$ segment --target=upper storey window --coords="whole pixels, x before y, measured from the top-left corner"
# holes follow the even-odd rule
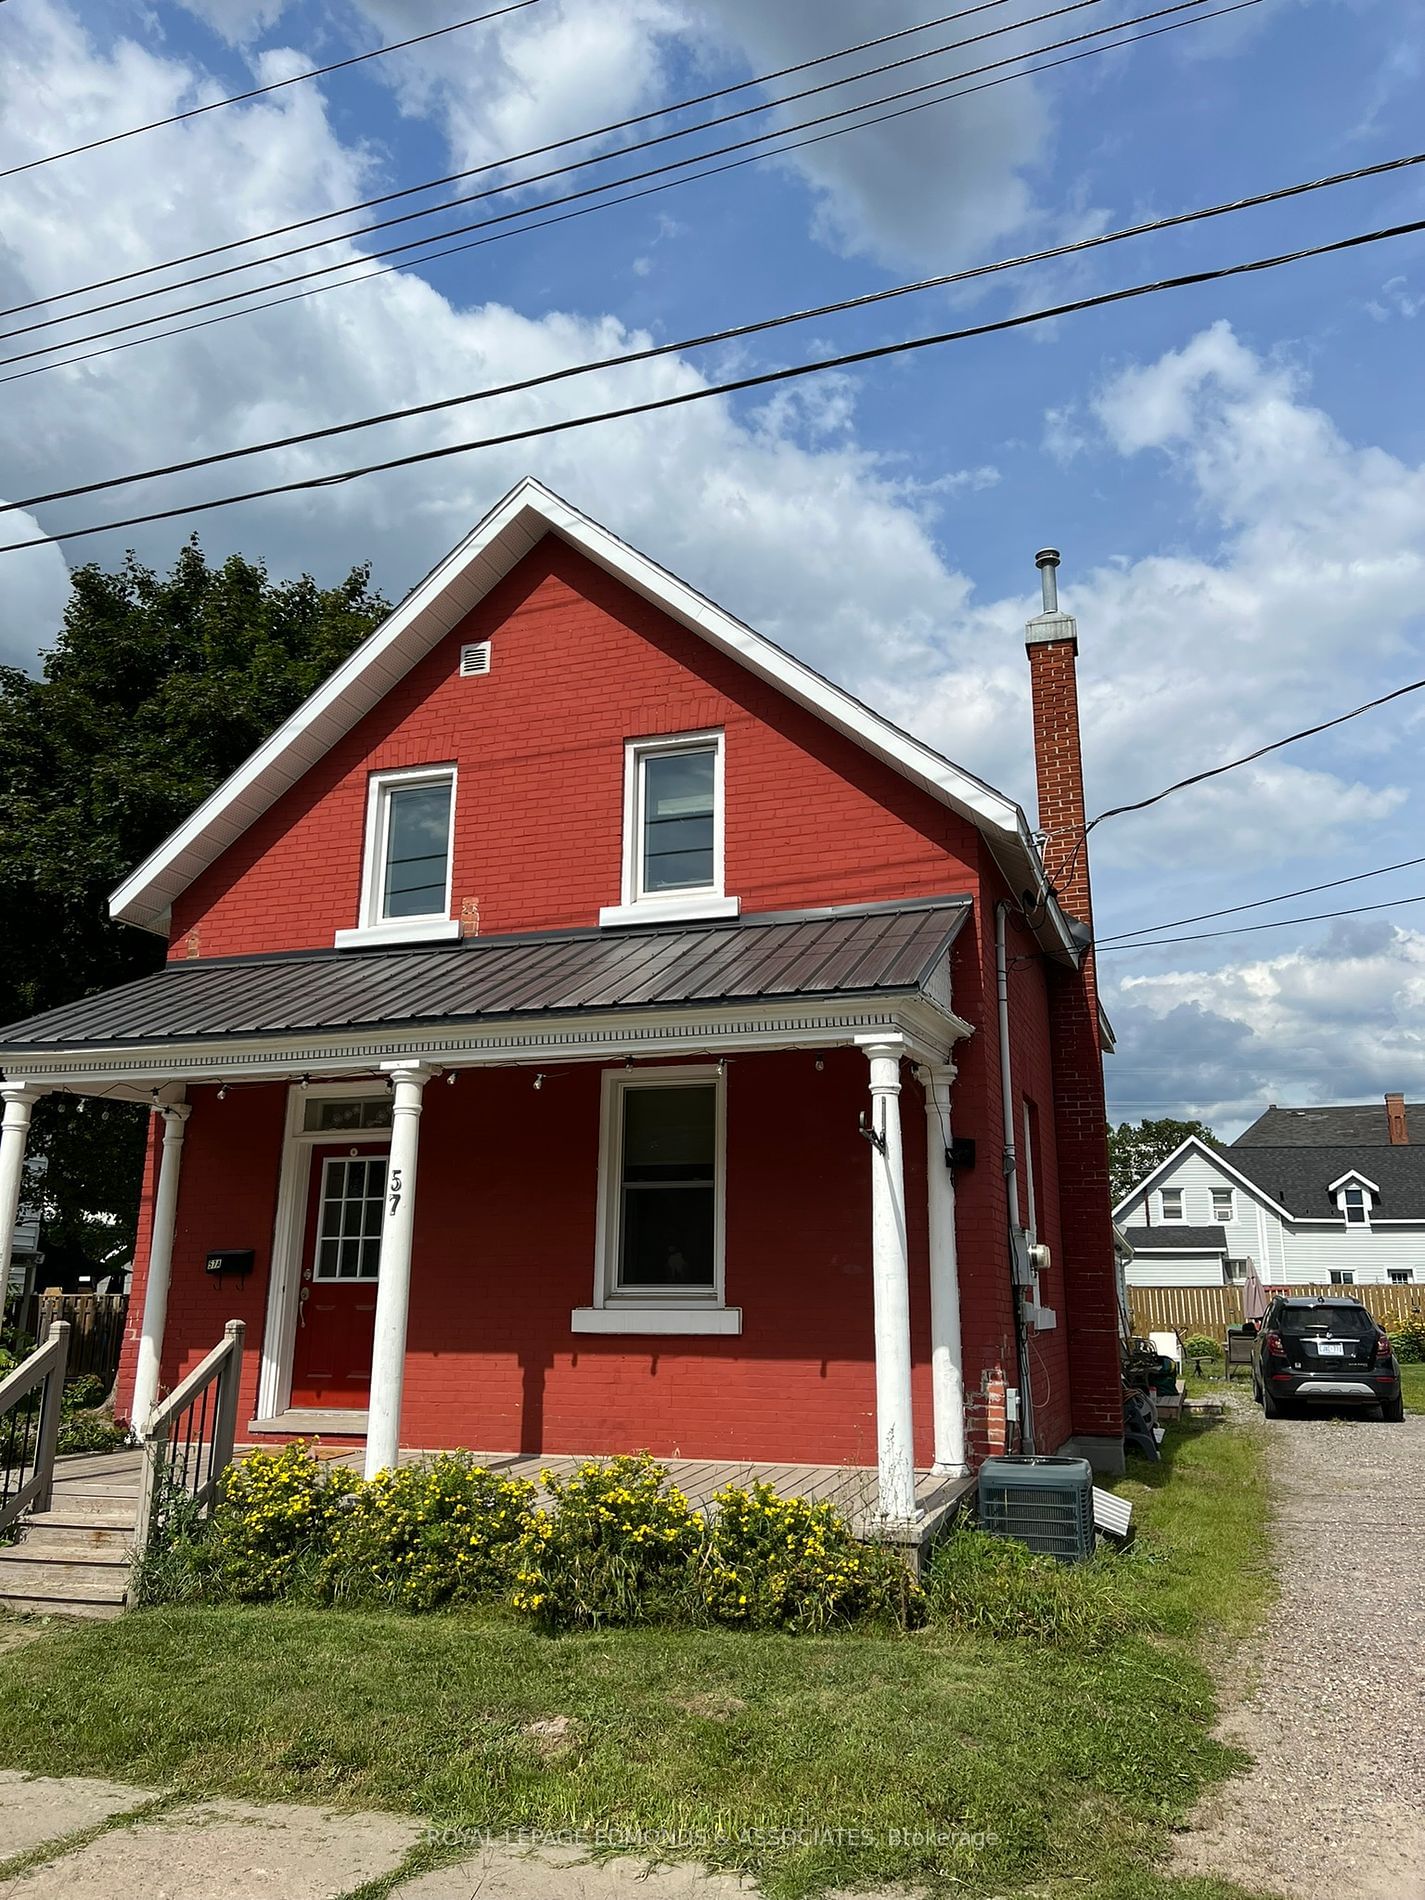
[[[450,918],[456,771],[454,766],[435,766],[372,774],[369,787],[360,913],[357,928],[336,932],[337,946],[367,943],[440,940],[457,936],[459,924]]]
[[[738,899],[726,895],[724,885],[724,734],[714,731],[629,741],[626,746],[621,904],[600,911],[601,925],[737,915]]]

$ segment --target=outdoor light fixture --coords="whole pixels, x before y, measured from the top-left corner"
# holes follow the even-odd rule
[[[225,1099],[228,1092],[228,1088],[226,1084],[222,1084],[217,1091],[217,1100],[221,1101]]]
[[[858,1122],[859,1131],[882,1155],[886,1155],[887,1147],[885,1134],[868,1125],[864,1109],[860,1114]]]
[[[545,1078],[543,1072],[537,1072],[533,1080],[533,1087],[536,1092],[540,1091],[543,1086]]]
[[[456,1079],[456,1072],[453,1070],[449,1070],[445,1077],[446,1086],[453,1086]]]

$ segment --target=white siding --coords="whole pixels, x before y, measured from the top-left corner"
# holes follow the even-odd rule
[[[1126,1266],[1126,1282],[1129,1287],[1219,1286],[1224,1282],[1221,1264],[1217,1258],[1200,1254],[1176,1257],[1156,1254],[1151,1258],[1137,1257]]]
[[[1224,1226],[1228,1257],[1252,1259],[1264,1284],[1328,1284],[1332,1268],[1353,1271],[1356,1284],[1387,1284],[1390,1268],[1411,1268],[1414,1282],[1425,1288],[1425,1222],[1347,1228],[1344,1222],[1287,1222],[1251,1188],[1239,1185],[1207,1155],[1190,1149],[1155,1184],[1151,1197],[1152,1225],[1158,1238],[1168,1239],[1175,1223],[1161,1223],[1160,1192],[1163,1185],[1184,1191],[1184,1226]],[[1210,1279],[1202,1279],[1203,1261],[1158,1256],[1151,1268],[1136,1260],[1128,1269],[1128,1285],[1184,1285],[1221,1284],[1221,1277],[1214,1267]],[[1148,1224],[1143,1194],[1134,1192],[1117,1218],[1130,1240]],[[1212,1189],[1233,1187],[1235,1219],[1227,1225],[1212,1218]]]

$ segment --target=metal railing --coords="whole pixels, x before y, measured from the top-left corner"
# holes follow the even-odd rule
[[[167,1510],[177,1497],[204,1516],[212,1512],[223,1473],[232,1462],[245,1331],[245,1323],[235,1320],[226,1324],[223,1340],[153,1411],[144,1436],[144,1457],[135,1527],[135,1554],[142,1556]]]
[[[51,1497],[69,1340],[69,1325],[61,1321],[52,1325],[47,1340],[0,1382],[0,1533],[8,1529],[27,1508],[48,1509]]]

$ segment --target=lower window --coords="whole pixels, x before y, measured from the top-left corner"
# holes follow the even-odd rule
[[[722,1298],[723,1080],[716,1069],[680,1070],[658,1074],[610,1074],[606,1080],[602,1169],[603,1217],[599,1297],[609,1303],[651,1301],[718,1303]]]
[[[1388,1269],[1388,1283],[1393,1284],[1412,1284],[1414,1279],[1414,1269],[1408,1267]]]
[[[1332,1269],[1330,1273],[1330,1283],[1333,1285],[1348,1286],[1355,1284],[1354,1270],[1340,1270]]]

